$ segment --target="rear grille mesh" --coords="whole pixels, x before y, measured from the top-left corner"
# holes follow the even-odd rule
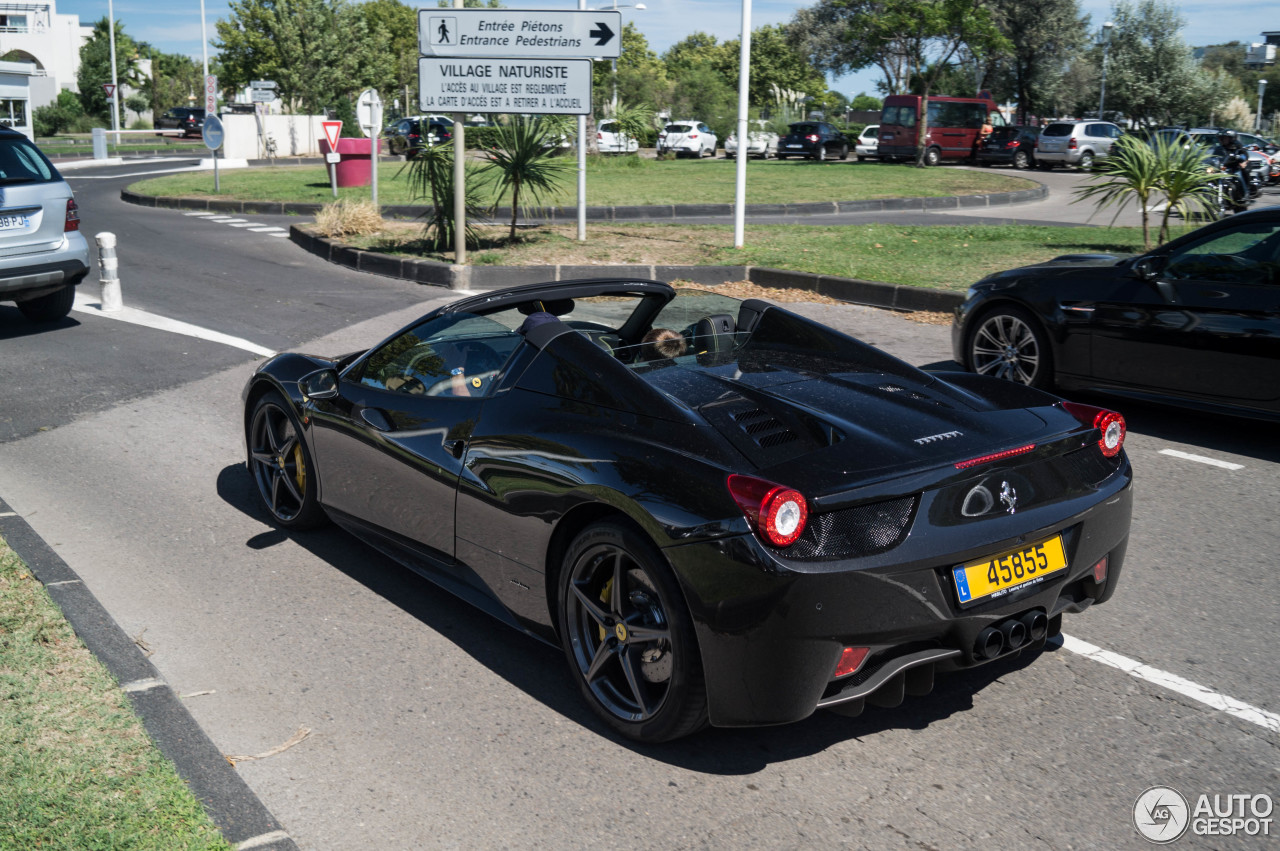
[[[818,560],[863,557],[885,551],[899,544],[908,530],[917,502],[915,495],[810,516],[804,532],[786,551],[786,558],[801,560]]]

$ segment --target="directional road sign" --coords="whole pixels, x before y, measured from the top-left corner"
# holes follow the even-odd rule
[[[591,110],[592,61],[584,59],[508,59],[492,58],[448,59],[433,57],[419,57],[420,109],[425,112],[436,111],[478,113],[545,114],[589,114]]]
[[[526,57],[543,59],[566,57],[601,58],[619,58],[621,50],[621,12],[613,10],[606,11],[430,8],[419,10],[419,32],[420,52],[423,56],[446,57],[475,56]]]
[[[275,90],[271,89],[251,88],[250,93],[251,103],[271,103],[276,100],[277,94]]]
[[[276,81],[264,80],[256,80],[250,82],[250,89],[261,89],[274,90],[278,87]]]
[[[209,150],[216,150],[222,146],[225,138],[225,134],[223,126],[220,120],[215,116],[211,115],[207,115],[203,122],[202,131],[202,135],[204,143]]]

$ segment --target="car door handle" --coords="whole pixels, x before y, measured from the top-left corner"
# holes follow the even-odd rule
[[[447,440],[443,442],[443,448],[451,455],[455,458],[460,459],[464,452],[466,444],[465,440],[458,439],[456,440]]]
[[[380,432],[387,432],[392,430],[392,425],[385,415],[378,408],[361,408],[359,411],[360,420],[369,426]]]

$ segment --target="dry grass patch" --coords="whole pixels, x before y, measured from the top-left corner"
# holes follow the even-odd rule
[[[377,234],[383,230],[385,223],[377,208],[369,200],[348,199],[344,198],[324,205],[317,214],[315,226],[320,235],[331,238],[342,238]]]

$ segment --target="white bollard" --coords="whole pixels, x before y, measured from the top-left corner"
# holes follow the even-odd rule
[[[118,261],[116,253],[116,236],[110,232],[103,232],[96,235],[95,239],[98,247],[101,290],[101,309],[105,312],[112,312],[121,310],[123,306],[121,289],[118,273]]]

